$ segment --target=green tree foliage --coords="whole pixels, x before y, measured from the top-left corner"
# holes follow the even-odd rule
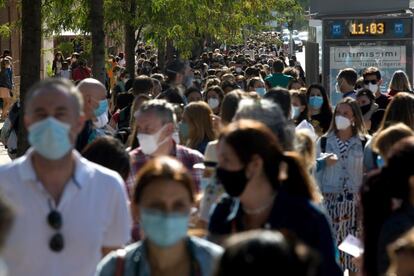
[[[244,29],[256,30],[261,28],[265,22],[276,19],[280,21],[293,18],[302,14],[302,9],[296,0],[150,0],[136,0],[136,11],[132,12],[128,7],[131,0],[104,0],[105,31],[107,36],[118,38],[123,34],[123,26],[127,23],[135,27],[135,29],[144,28],[145,38],[160,46],[168,40],[172,40],[175,47],[185,56],[190,55],[192,47],[199,45],[202,39],[210,38],[218,42],[236,43],[242,41]],[[48,33],[57,32],[61,30],[77,30],[89,32],[88,15],[86,0],[44,0],[43,5],[44,25]],[[277,18],[272,17],[272,12],[276,12]]]

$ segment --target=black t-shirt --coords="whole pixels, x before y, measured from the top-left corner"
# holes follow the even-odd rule
[[[384,94],[381,94],[377,99],[376,97],[375,102],[379,107],[379,109],[386,109],[388,105],[388,104],[390,101],[391,100],[389,96]]]
[[[332,115],[330,114],[323,114],[319,113],[321,114],[312,115],[311,118],[311,123],[314,127],[315,128],[320,127],[324,135],[327,131],[328,131],[331,123],[332,117]]]
[[[292,234],[309,246],[321,254],[322,261],[321,272],[319,275],[343,275],[339,267],[335,260],[335,253],[333,236],[326,216],[315,206],[306,199],[298,196],[293,196],[283,191],[279,191],[268,219],[263,228],[283,231],[281,232]],[[209,232],[213,235],[226,235],[246,230],[243,224],[243,219],[244,213],[238,202],[232,198],[226,197],[215,208],[210,219],[209,228]]]

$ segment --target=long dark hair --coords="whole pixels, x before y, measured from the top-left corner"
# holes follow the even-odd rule
[[[323,99],[323,104],[322,104],[320,112],[321,116],[325,117],[332,118],[333,113],[332,110],[329,98],[328,99],[327,93],[324,87],[320,84],[313,84],[309,86],[306,92],[307,98],[308,103],[309,101],[310,93],[312,89],[317,89],[321,92]]]
[[[259,122],[251,120],[239,120],[228,125],[222,132],[220,136],[220,140],[224,140],[225,143],[232,147],[242,164],[247,165],[252,159],[253,155],[259,155],[263,161],[263,171],[275,190],[279,190],[282,186],[287,191],[294,195],[303,196],[308,199],[314,201],[319,201],[318,194],[313,184],[309,175],[297,156],[294,153],[284,154],[280,146],[276,137],[269,128]],[[284,161],[288,166],[287,179],[282,182],[279,181],[279,165]]]
[[[364,246],[364,271],[367,276],[379,275],[378,266],[378,243],[381,230],[384,223],[395,211],[392,207],[392,199],[402,199],[402,206],[407,206],[410,202],[410,189],[409,180],[410,176],[414,175],[414,168],[411,163],[414,158],[414,137],[409,137],[397,143],[391,150],[388,161],[387,166],[375,174],[370,176],[361,188],[362,217]]]

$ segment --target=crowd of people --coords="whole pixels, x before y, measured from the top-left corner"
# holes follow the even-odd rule
[[[140,43],[136,55],[136,73],[126,72],[123,52],[110,59],[105,85],[93,79],[76,52],[68,61],[58,51],[53,62],[54,77],[35,84],[27,94],[24,107],[24,121],[31,147],[26,154],[1,168],[0,235],[1,254],[11,275],[324,275],[414,275],[414,245],[414,170],[410,163],[414,158],[414,97],[408,77],[402,70],[395,72],[385,92],[380,68],[370,67],[358,72],[352,68],[344,68],[337,76],[336,92],[342,94],[342,99],[334,104],[330,102],[330,91],[319,83],[308,83],[303,68],[293,55],[289,59],[271,43],[249,40],[247,44],[204,52],[199,57],[185,61],[175,57],[162,71],[158,66],[154,47]],[[360,241],[361,254],[353,255],[339,246],[350,236]],[[3,127],[2,140],[6,145],[10,135]],[[0,72],[0,98],[3,77]]]

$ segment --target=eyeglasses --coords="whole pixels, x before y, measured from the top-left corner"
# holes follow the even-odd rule
[[[64,246],[64,240],[63,236],[59,231],[61,230],[63,223],[62,217],[60,213],[56,210],[52,210],[48,215],[47,217],[47,221],[50,227],[57,231],[51,238],[49,242],[49,247],[52,251],[57,252],[59,252],[63,250]]]
[[[376,80],[364,80],[364,84],[369,85],[370,83],[374,85],[375,85],[379,82]]]

